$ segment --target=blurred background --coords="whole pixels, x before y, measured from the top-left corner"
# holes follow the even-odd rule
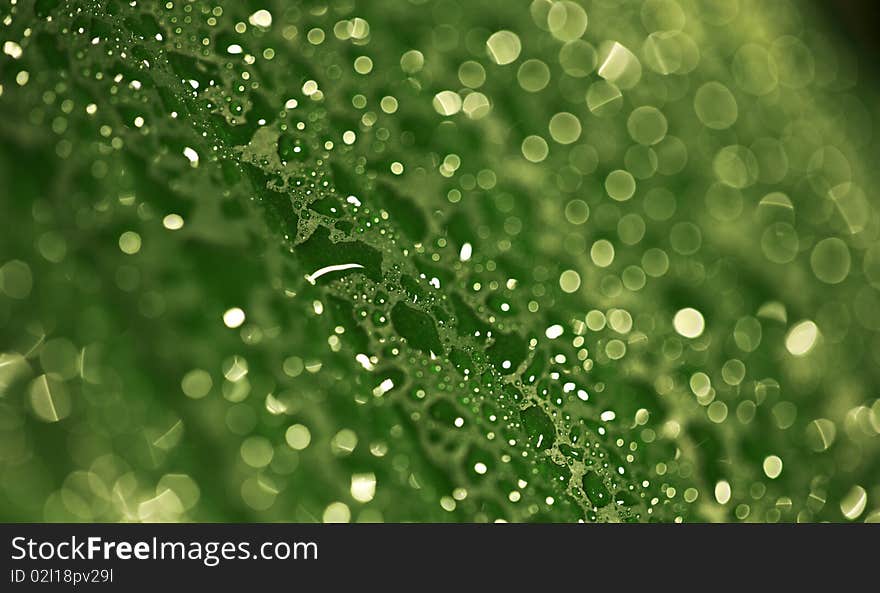
[[[314,1],[144,3],[23,0],[0,8],[4,24],[0,76],[0,218],[6,223],[0,237],[0,518],[10,521],[880,521],[880,237],[876,71],[878,3],[740,0]]]

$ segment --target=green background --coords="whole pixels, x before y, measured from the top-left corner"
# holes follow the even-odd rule
[[[876,521],[880,516],[880,402],[876,394],[880,357],[880,221],[875,206],[877,97],[870,60],[813,4],[783,0],[510,1],[146,2],[36,0],[3,3],[0,70],[0,518],[7,521]]]

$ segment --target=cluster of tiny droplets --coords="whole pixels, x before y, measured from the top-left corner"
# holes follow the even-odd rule
[[[0,213],[9,228],[0,239],[0,496],[4,516],[49,521],[259,520],[264,521],[875,521],[880,519],[880,487],[876,483],[880,406],[874,387],[880,360],[880,221],[872,199],[875,99],[854,56],[805,3],[782,0],[535,0],[529,4],[448,0],[283,2],[13,0],[0,13],[0,176],[7,192]]]

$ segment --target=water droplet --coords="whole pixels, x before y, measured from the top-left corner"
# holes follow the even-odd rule
[[[693,339],[699,337],[703,333],[705,326],[705,322],[703,316],[698,310],[689,307],[680,310],[676,313],[673,319],[673,325],[677,333],[684,337]]]
[[[845,242],[838,238],[826,238],[817,243],[810,256],[810,264],[813,272],[819,280],[828,284],[838,284],[847,278],[851,264],[851,258],[849,250]]]
[[[223,315],[223,322],[227,327],[232,329],[240,327],[245,322],[245,313],[241,308],[235,307],[227,310]]]
[[[730,500],[732,492],[730,484],[726,480],[722,480],[717,482],[714,489],[714,495],[717,502],[722,505],[727,504]]]
[[[697,116],[704,125],[715,130],[727,129],[735,123],[738,117],[738,106],[735,98],[728,88],[720,82],[714,81],[705,84],[697,90],[694,100],[694,108]]]
[[[630,115],[627,121],[627,129],[630,135],[636,142],[647,146],[654,145],[661,141],[665,137],[668,130],[668,124],[665,116],[657,108],[650,106],[643,106],[635,109]]]
[[[462,100],[460,95],[454,91],[446,90],[438,93],[434,96],[433,103],[434,109],[440,114],[446,116],[451,116],[456,114],[462,110]]]
[[[766,476],[771,479],[776,479],[781,475],[783,467],[783,463],[781,458],[775,455],[770,455],[765,458],[763,462],[763,470]]]
[[[507,30],[502,30],[492,34],[488,39],[486,43],[487,50],[491,59],[498,65],[506,65],[515,61],[519,56],[522,48],[520,38],[514,33]]]
[[[311,441],[311,434],[308,428],[301,424],[294,424],[287,428],[285,435],[285,439],[287,443],[292,449],[299,450],[303,450],[307,448]]]
[[[807,320],[795,324],[789,331],[785,339],[785,346],[789,353],[795,356],[803,356],[810,352],[814,346],[819,336],[819,331],[817,326],[813,321]]]
[[[850,520],[854,520],[860,517],[866,508],[867,500],[867,492],[861,485],[855,485],[850,490],[843,498],[840,503],[840,510],[845,517]]]

